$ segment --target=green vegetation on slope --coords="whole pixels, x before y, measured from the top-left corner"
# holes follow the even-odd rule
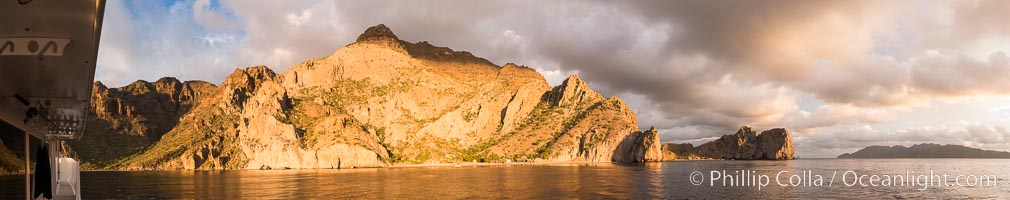
[[[14,152],[9,149],[4,145],[3,140],[0,140],[0,174],[9,174],[18,173],[19,171],[23,171],[24,167],[24,160],[17,156]],[[6,133],[0,133],[1,134],[8,134]]]
[[[80,140],[72,140],[68,142],[80,156],[82,160],[81,165],[82,169],[107,169],[119,159],[124,158],[142,151],[152,143],[149,137],[140,135],[133,135],[121,134],[114,129],[114,125],[108,121],[97,119],[93,117],[88,119],[87,132]],[[116,119],[117,122],[122,119]],[[135,125],[139,127],[143,125]]]
[[[232,169],[245,167],[244,155],[238,147],[235,135],[229,135],[229,129],[233,129],[240,122],[236,116],[227,114],[215,114],[208,112],[201,112],[201,115],[194,116],[197,120],[182,122],[178,127],[192,127],[191,129],[177,128],[164,135],[161,140],[153,145],[143,152],[124,159],[112,166],[116,168],[154,168],[168,166],[177,168],[182,166],[175,166],[179,161],[171,159],[178,158],[186,153],[205,156],[203,159],[210,159],[210,156],[214,156],[218,162],[207,162],[215,160],[202,160],[202,162],[194,162],[196,168],[209,168],[220,167]],[[219,147],[224,148],[211,150],[204,147]],[[211,152],[196,152],[209,150]],[[219,164],[223,166],[215,166]]]

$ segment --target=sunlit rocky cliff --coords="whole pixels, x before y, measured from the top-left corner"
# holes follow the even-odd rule
[[[237,69],[218,86],[198,81],[180,82],[170,77],[151,83],[140,81],[121,88],[108,88],[96,82],[93,91],[93,111],[86,136],[74,145],[89,168],[116,169],[256,169],[382,167],[400,163],[417,163],[537,161],[634,162],[662,159],[656,130],[639,131],[636,117],[621,99],[599,95],[577,76],[568,77],[561,85],[552,87],[533,69],[513,64],[498,66],[464,51],[456,51],[424,42],[412,43],[400,40],[385,26],[379,25],[368,29],[352,43],[325,57],[305,61],[280,74],[264,66]]]
[[[742,126],[736,133],[729,135],[725,135],[715,140],[696,146],[689,144],[675,144],[671,143],[663,145],[664,160],[687,159],[715,159],[738,160],[788,160],[793,159],[795,153],[791,138],[789,131],[783,128],[777,128],[764,131],[759,134],[750,127]]]
[[[753,132],[738,133],[698,147],[689,146],[685,152],[664,151],[657,129],[638,130],[637,118],[625,102],[616,97],[605,97],[589,88],[586,82],[573,75],[552,88],[536,70],[510,63],[500,66],[466,52],[435,46],[426,42],[412,43],[400,40],[388,27],[378,25],[368,29],[352,43],[325,57],[305,61],[282,73],[260,66],[237,69],[219,85],[201,81],[180,81],[174,78],[163,78],[154,82],[138,81],[120,88],[110,88],[99,82],[94,82],[90,113],[84,137],[71,143],[86,169],[172,170],[179,169],[275,169],[382,167],[401,164],[476,162],[534,162],[557,161],[592,162],[640,162],[699,157],[730,159],[788,159],[792,157],[792,145],[787,132],[780,128],[756,137]],[[17,171],[18,151],[4,148],[0,155],[4,171]],[[3,139],[15,141],[20,139],[5,134]]]

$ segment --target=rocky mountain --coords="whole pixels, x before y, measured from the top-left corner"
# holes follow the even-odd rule
[[[750,127],[742,126],[735,134],[729,135],[725,135],[716,140],[699,145],[696,147],[689,143],[681,144],[665,144],[662,148],[666,159],[717,159],[740,160],[786,160],[793,159],[794,151],[791,139],[787,130],[783,128],[777,128],[764,131],[759,135]]]
[[[280,74],[264,66],[237,69],[218,86],[200,81],[181,82],[173,78],[164,78],[152,83],[141,81],[119,88],[108,88],[98,81],[93,86],[92,111],[84,138],[72,144],[83,160],[86,169],[259,169],[380,167],[403,163],[539,161],[629,162],[662,160],[657,130],[639,131],[636,117],[621,99],[613,97],[606,98],[592,90],[578,76],[570,76],[560,85],[552,87],[534,69],[509,63],[501,67],[467,52],[435,46],[426,42],[412,43],[400,40],[383,24],[368,29],[353,43],[339,49],[331,55],[303,62]]]
[[[1010,152],[985,150],[958,145],[943,145],[926,143],[924,144],[917,144],[910,147],[900,146],[870,146],[852,153],[844,153],[837,158],[1010,158]]]
[[[216,87],[212,84],[201,81],[191,81],[181,82],[175,78],[167,77],[153,82],[137,81],[121,88],[109,88],[100,82],[95,82],[92,86],[91,109],[87,120],[85,136],[80,140],[70,141],[76,151],[83,160],[86,168],[91,168],[99,166],[106,166],[118,159],[138,153],[160,139],[163,134],[176,127],[181,116],[187,113],[199,103],[202,98],[209,95]]]
[[[173,78],[163,78],[154,82],[138,81],[123,87],[109,88],[100,82],[94,82],[90,113],[84,137],[70,144],[81,159],[83,169],[175,170],[180,169],[267,169],[383,167],[397,164],[525,161],[630,162],[660,161],[677,157],[668,154],[733,159],[780,159],[792,157],[792,147],[785,129],[770,130],[758,137],[750,130],[697,147],[687,147],[688,151],[664,151],[656,129],[638,130],[637,118],[624,101],[616,97],[605,97],[591,89],[586,82],[574,75],[553,87],[534,69],[510,63],[500,66],[466,52],[435,46],[425,41],[412,43],[401,40],[387,27],[382,24],[369,28],[353,43],[340,48],[331,55],[305,61],[282,73],[260,66],[237,69],[217,85],[201,81],[180,81]],[[17,160],[0,151],[0,164],[9,165]]]

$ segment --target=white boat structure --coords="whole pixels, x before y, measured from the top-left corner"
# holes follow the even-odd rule
[[[91,85],[94,79],[99,41],[105,4],[105,0],[67,0],[57,1],[35,0],[0,1],[0,122],[9,124],[25,133],[25,199],[81,199],[81,187],[79,163],[65,141],[79,139],[83,134],[90,101]]]

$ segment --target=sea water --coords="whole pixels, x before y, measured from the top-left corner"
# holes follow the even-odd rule
[[[572,164],[495,166],[430,167],[324,170],[241,170],[219,171],[142,171],[136,172],[98,171],[81,172],[83,198],[88,199],[359,199],[553,199],[559,198],[618,199],[735,199],[836,198],[856,199],[869,198],[1010,198],[1010,160],[1004,159],[804,159],[788,161],[680,161],[639,164]],[[0,195],[6,199],[23,199],[23,175],[0,176],[3,187]]]

